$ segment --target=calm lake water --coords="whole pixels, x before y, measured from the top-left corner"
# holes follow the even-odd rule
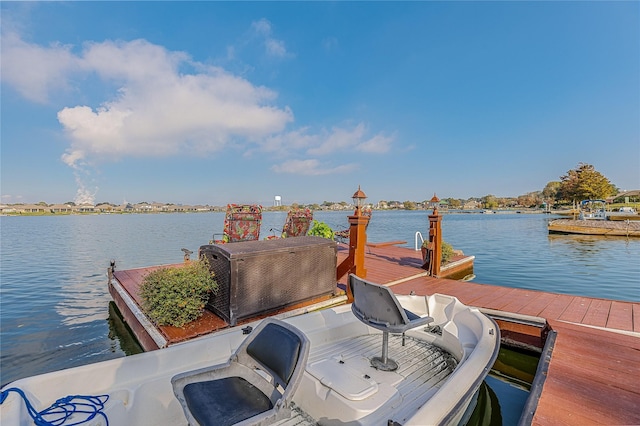
[[[107,289],[106,271],[111,259],[115,260],[118,269],[182,262],[182,247],[196,251],[200,245],[207,244],[213,232],[221,233],[224,213],[179,214],[0,217],[0,348],[0,383],[4,384],[22,377],[125,356],[120,339],[110,331],[108,319],[110,296]],[[546,224],[552,217],[541,214],[446,214],[442,222],[443,238],[457,249],[475,257],[476,282],[578,295],[633,301],[640,301],[640,239],[548,235]],[[420,230],[424,236],[428,228],[427,211],[375,211],[368,229],[368,241],[407,240],[407,247],[414,247],[415,232]],[[315,218],[328,224],[335,230],[347,228],[347,212],[315,212]],[[261,238],[271,234],[270,229],[281,230],[287,212],[266,212],[263,219]]]

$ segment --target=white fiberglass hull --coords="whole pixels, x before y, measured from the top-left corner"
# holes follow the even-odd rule
[[[307,421],[312,417],[318,424],[386,424],[390,419],[404,425],[457,424],[496,358],[500,342],[499,331],[494,322],[475,309],[466,307],[453,297],[436,294],[432,296],[397,296],[402,306],[421,316],[428,315],[435,319],[430,328],[422,327],[406,333],[405,346],[401,335],[390,339],[389,356],[397,360],[401,368],[394,372],[379,371],[369,366],[368,359],[380,353],[382,334],[358,321],[347,305],[293,317],[285,320],[303,331],[311,342],[311,349],[304,378],[294,397],[294,402]],[[43,410],[60,398],[69,395],[110,395],[103,411],[111,425],[182,425],[187,422],[172,389],[170,378],[179,373],[223,362],[227,359],[244,338],[241,327],[235,327],[211,335],[156,351],[26,378],[11,383],[3,389],[18,388],[24,391],[36,410]],[[22,399],[15,393],[9,393],[0,408],[0,422],[5,426],[33,424]],[[107,424],[102,416],[96,416],[88,424]],[[448,366],[450,371],[439,372]]]

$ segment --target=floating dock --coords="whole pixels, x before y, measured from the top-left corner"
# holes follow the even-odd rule
[[[556,219],[549,222],[548,227],[549,233],[566,234],[598,235],[603,236],[634,237],[640,237],[640,221],[633,220],[592,220]]]
[[[436,293],[448,294],[456,297],[464,304],[481,308],[498,322],[503,337],[526,347],[539,350],[542,355],[527,407],[523,417],[525,424],[542,425],[573,424],[640,424],[640,386],[640,302],[628,302],[568,295],[429,277],[423,269],[420,251],[384,244],[377,245],[369,244],[365,256],[366,279],[393,287],[394,293],[424,295]],[[154,336],[137,335],[136,322],[145,321],[145,316],[130,309],[139,303],[136,285],[151,268],[115,272],[109,284],[110,291],[125,320],[139,339],[154,340]],[[228,325],[207,312],[198,326],[179,328],[162,328],[161,337],[191,333],[194,337]],[[313,302],[321,306],[345,302],[345,296],[337,296]],[[288,315],[305,312],[308,306],[291,307]],[[347,256],[346,250],[338,249],[338,263]],[[346,275],[338,283],[338,288],[344,289],[347,281]]]

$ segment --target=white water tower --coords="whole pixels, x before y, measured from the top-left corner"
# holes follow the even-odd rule
[[[281,196],[277,195],[274,198],[274,206],[281,206]]]

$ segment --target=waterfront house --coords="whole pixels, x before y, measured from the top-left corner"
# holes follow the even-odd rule
[[[73,206],[69,204],[54,204],[50,206],[49,207],[49,211],[52,213],[71,213],[73,210]]]
[[[473,200],[470,199],[463,205],[463,209],[466,210],[473,210],[480,209],[482,206],[480,202]]]
[[[109,213],[114,211],[115,209],[115,207],[109,203],[101,203],[95,206],[95,211],[105,213]]]
[[[83,204],[76,206],[73,210],[78,213],[94,213],[96,210],[94,205],[90,204]]]
[[[46,205],[34,204],[26,204],[22,205],[16,205],[15,207],[18,212],[23,213],[44,213],[48,211],[48,206]]]

